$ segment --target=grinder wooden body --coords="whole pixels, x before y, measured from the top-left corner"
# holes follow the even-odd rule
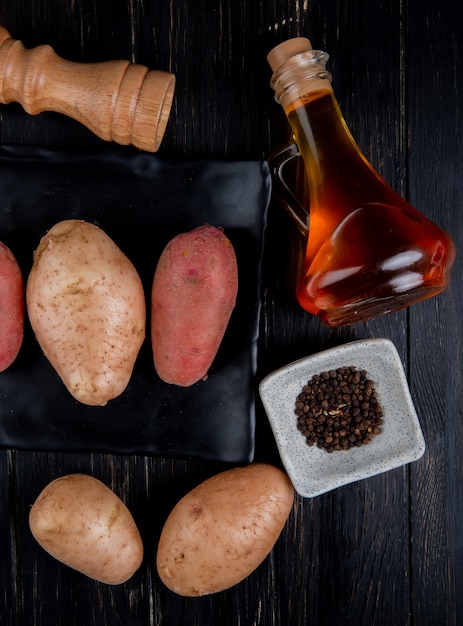
[[[168,121],[175,88],[175,76],[169,72],[150,70],[142,65],[123,60],[114,60],[95,63],[78,63],[61,59],[48,44],[27,50],[20,41],[11,38],[7,30],[0,26],[0,103],[19,102],[29,114],[34,115],[44,111],[51,111],[64,114],[83,124],[102,139],[125,145],[133,145],[146,151],[155,152],[159,147]]]

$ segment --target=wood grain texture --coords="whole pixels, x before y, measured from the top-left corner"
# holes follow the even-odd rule
[[[453,274],[453,282],[445,294],[410,311],[410,368],[411,386],[427,437],[428,455],[411,472],[412,505],[410,519],[414,544],[411,563],[415,584],[421,587],[413,608],[415,622],[425,625],[443,623],[455,626],[462,621],[463,609],[462,587],[463,581],[462,543],[459,537],[463,512],[463,491],[461,480],[463,465],[462,391],[461,384],[461,264],[457,261]],[[458,250],[462,250],[462,203],[463,191],[462,152],[463,122],[460,96],[463,86],[462,57],[458,42],[463,41],[463,29],[454,4],[425,2],[419,7],[414,5],[409,15],[407,34],[408,65],[407,106],[410,143],[410,199],[454,236]],[[423,29],[432,30],[434,40],[431,47]]]
[[[416,463],[312,499],[297,497],[289,521],[269,558],[244,582],[216,596],[193,599],[179,598],[162,586],[155,571],[155,550],[162,523],[177,500],[199,482],[222,468],[218,464],[144,457],[0,451],[0,580],[0,624],[11,626],[71,625],[178,626],[456,626],[463,623],[463,491],[462,487],[463,447],[461,304],[462,265],[457,257],[450,288],[442,295],[402,312],[343,329],[328,330],[296,305],[293,284],[303,245],[287,215],[274,202],[270,209],[264,258],[259,377],[308,353],[363,337],[388,337],[395,343],[405,366],[427,444],[427,454]],[[453,1],[409,0],[346,3],[341,0],[180,1],[122,0],[65,0],[61,2],[1,0],[0,23],[29,47],[48,42],[61,57],[79,62],[121,58],[176,73],[177,87],[171,116],[160,154],[196,157],[263,158],[289,138],[288,124],[270,89],[266,54],[274,45],[293,35],[309,36],[314,46],[329,51],[333,85],[346,121],[367,157],[391,186],[454,235],[459,250],[463,246],[462,24]],[[77,471],[91,473],[114,489],[131,509],[144,540],[146,552],[143,568],[125,585],[113,588],[98,584],[57,563],[37,547],[27,527],[28,509],[44,485],[56,476]],[[0,140],[5,143],[101,149],[105,143],[68,118],[50,112],[30,117],[17,105],[0,106]],[[257,403],[256,460],[280,463],[266,417]]]

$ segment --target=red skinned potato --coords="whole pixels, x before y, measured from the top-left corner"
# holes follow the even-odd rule
[[[0,242],[0,372],[6,370],[16,359],[23,341],[24,333],[24,299],[24,283],[21,271],[14,255],[6,245]]]
[[[170,241],[162,252],[156,268],[152,288],[151,317],[152,348],[155,368],[160,378],[166,383],[187,387],[205,378],[219,348],[236,302],[238,286],[238,273],[236,257],[232,244],[221,229],[205,224],[187,233],[179,234]]]
[[[37,340],[46,356],[57,372],[68,390],[75,399],[86,405],[102,406],[122,393],[129,383],[138,354],[145,337],[146,305],[143,286],[135,267],[106,233],[95,225],[81,220],[64,220],[54,225],[42,238],[34,256],[34,262],[27,281],[26,298],[29,319]]]
[[[222,472],[206,480],[184,496],[173,509],[166,521],[160,536],[156,561],[158,574],[165,585],[174,592],[183,596],[200,596],[220,592],[238,583],[254,571],[268,555],[278,539],[290,513],[294,499],[294,489],[286,473],[274,466],[261,463]]]

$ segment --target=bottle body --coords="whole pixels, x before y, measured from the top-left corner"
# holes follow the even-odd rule
[[[447,286],[455,254],[454,244],[448,234],[422,215],[391,188],[370,165],[348,130],[332,90],[328,73],[322,73],[319,51],[317,65],[312,82],[305,69],[299,71],[302,76],[298,82],[297,56],[290,59],[289,67],[280,72],[279,93],[299,151],[303,159],[309,188],[310,222],[303,270],[298,280],[297,298],[303,308],[319,317],[328,326],[342,326],[394,311],[437,294]]]
[[[310,223],[303,272],[298,282],[297,295],[299,303],[307,310],[317,315],[328,325],[344,325],[390,312],[435,295],[444,289],[449,281],[449,267],[453,260],[453,245],[447,234],[428,220],[395,192],[375,171],[360,151],[346,127],[331,91],[311,94],[294,105],[288,116],[300,152],[303,158],[309,183]]]

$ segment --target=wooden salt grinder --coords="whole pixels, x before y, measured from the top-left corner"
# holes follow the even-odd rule
[[[19,102],[28,114],[34,115],[44,111],[51,111],[64,114],[83,124],[99,137],[107,141],[113,141],[123,145],[133,145],[143,150],[154,152],[158,150],[167,125],[175,89],[175,76],[168,72],[153,70],[141,65],[122,60],[116,60],[84,64],[64,60],[55,54],[50,46],[42,45],[30,50],[26,49],[20,41],[12,39],[9,33],[0,25],[0,103]]]

